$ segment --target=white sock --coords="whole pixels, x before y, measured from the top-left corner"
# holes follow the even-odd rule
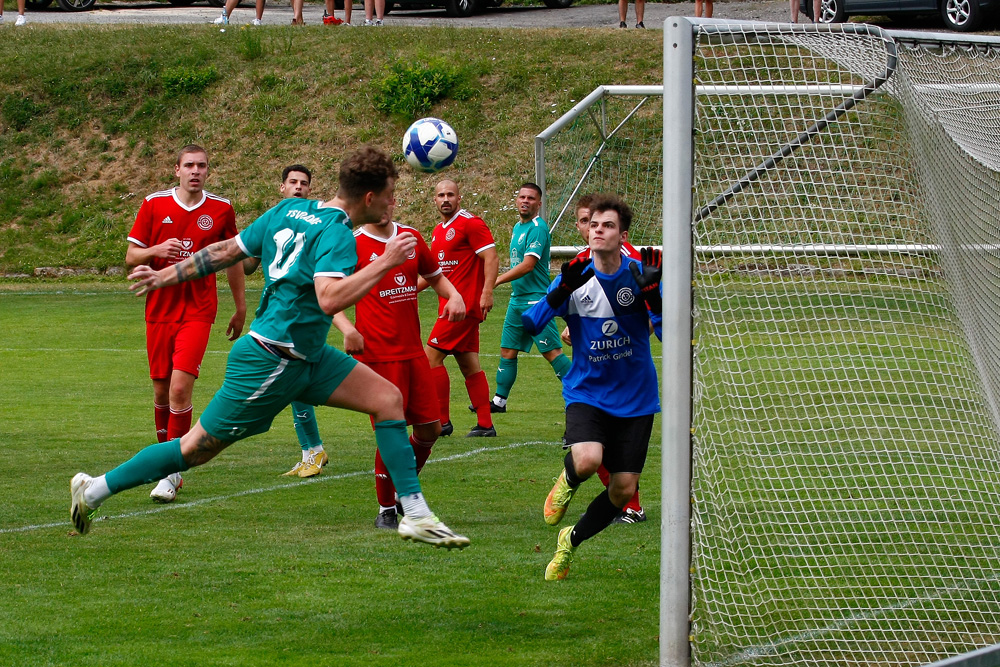
[[[104,475],[92,479],[84,490],[84,502],[92,509],[97,509],[107,499],[112,495],[107,483]]]
[[[422,493],[413,494],[400,496],[400,501],[403,507],[403,511],[404,515],[413,519],[417,519],[433,515],[430,510]]]
[[[310,449],[303,449],[302,452],[302,462],[308,462],[310,455],[313,451]]]
[[[396,509],[394,505],[390,507],[386,507],[380,505],[379,508],[380,513],[391,510],[395,512]]]
[[[507,403],[507,399],[499,396],[495,395],[492,400],[493,403],[499,407],[505,407]]]
[[[320,444],[311,448],[316,454],[320,453],[324,451],[324,448],[322,444]]]

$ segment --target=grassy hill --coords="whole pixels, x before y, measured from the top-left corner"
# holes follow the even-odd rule
[[[513,196],[518,184],[534,178],[533,137],[599,84],[659,84],[662,70],[661,33],[653,31],[394,28],[375,31],[324,31],[321,27],[218,30],[210,26],[52,28],[35,26],[30,30],[6,31],[0,43],[0,92],[0,274],[32,274],[37,266],[61,266],[105,271],[123,264],[127,234],[142,196],[172,185],[176,149],[192,141],[208,147],[213,169],[206,189],[232,199],[242,227],[276,201],[280,168],[299,161],[314,169],[314,195],[333,195],[339,159],[348,150],[367,142],[391,151],[404,168],[397,189],[398,219],[428,232],[435,220],[431,197],[436,177],[415,173],[404,166],[399,142],[403,131],[418,116],[435,115],[450,121],[460,136],[460,156],[446,174],[462,183],[465,207],[484,215],[503,245],[514,221]]]

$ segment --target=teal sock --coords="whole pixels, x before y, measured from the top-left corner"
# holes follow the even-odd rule
[[[415,455],[410,444],[405,421],[401,420],[389,420],[374,423],[376,441],[382,460],[388,470],[399,497],[422,492],[417,475]]]
[[[306,450],[323,444],[319,432],[314,407],[308,404],[293,401],[291,405],[293,413],[293,421],[296,433],[302,450]]]
[[[557,377],[562,381],[571,368],[572,362],[565,354],[560,354],[550,362],[553,369]]]
[[[517,376],[518,361],[516,357],[513,359],[506,359],[501,356],[496,375],[496,395],[506,398],[509,397]]]
[[[180,438],[151,445],[143,449],[129,460],[105,474],[109,489],[113,494],[164,478],[172,473],[186,471],[189,467],[184,461],[180,447]]]

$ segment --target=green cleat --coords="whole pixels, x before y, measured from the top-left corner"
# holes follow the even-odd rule
[[[546,581],[553,581],[562,580],[567,577],[575,548],[572,545],[570,538],[574,526],[568,526],[559,531],[557,542],[557,547],[553,558],[546,568],[544,577]]]
[[[543,511],[545,523],[549,525],[556,525],[561,521],[572,498],[577,489],[570,487],[566,480],[565,471],[564,469],[555,480],[555,483],[548,495],[545,501]]]
[[[434,515],[415,519],[405,515],[398,521],[398,532],[403,539],[431,544],[437,548],[444,547],[448,549],[456,548],[462,549],[469,545],[470,541],[467,537],[455,533],[444,524]]]
[[[71,481],[71,519],[77,531],[80,535],[88,534],[93,517],[97,514],[97,510],[89,507],[84,500],[84,491],[91,481],[92,477],[82,472],[76,474]]]

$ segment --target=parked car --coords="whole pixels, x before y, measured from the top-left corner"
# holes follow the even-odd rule
[[[948,29],[961,32],[968,32],[976,30],[981,26],[985,18],[994,11],[1000,0],[822,0],[820,22],[827,23],[843,22],[850,16],[862,15],[913,16],[919,15],[938,14]],[[812,0],[800,0],[800,8],[812,19]]]
[[[393,10],[423,9],[434,7],[443,7],[448,15],[454,17],[468,17],[487,8],[501,6],[504,0],[386,0],[386,14]],[[545,5],[551,8],[566,8],[572,4],[574,0],[544,0]]]
[[[92,9],[97,0],[57,0],[58,4],[63,10],[70,11],[84,11]],[[28,9],[39,10],[44,9],[51,5],[54,0],[26,0],[26,6]],[[189,6],[197,0],[169,0],[170,4],[177,6]],[[208,0],[209,5],[222,8],[225,4],[225,0]]]

